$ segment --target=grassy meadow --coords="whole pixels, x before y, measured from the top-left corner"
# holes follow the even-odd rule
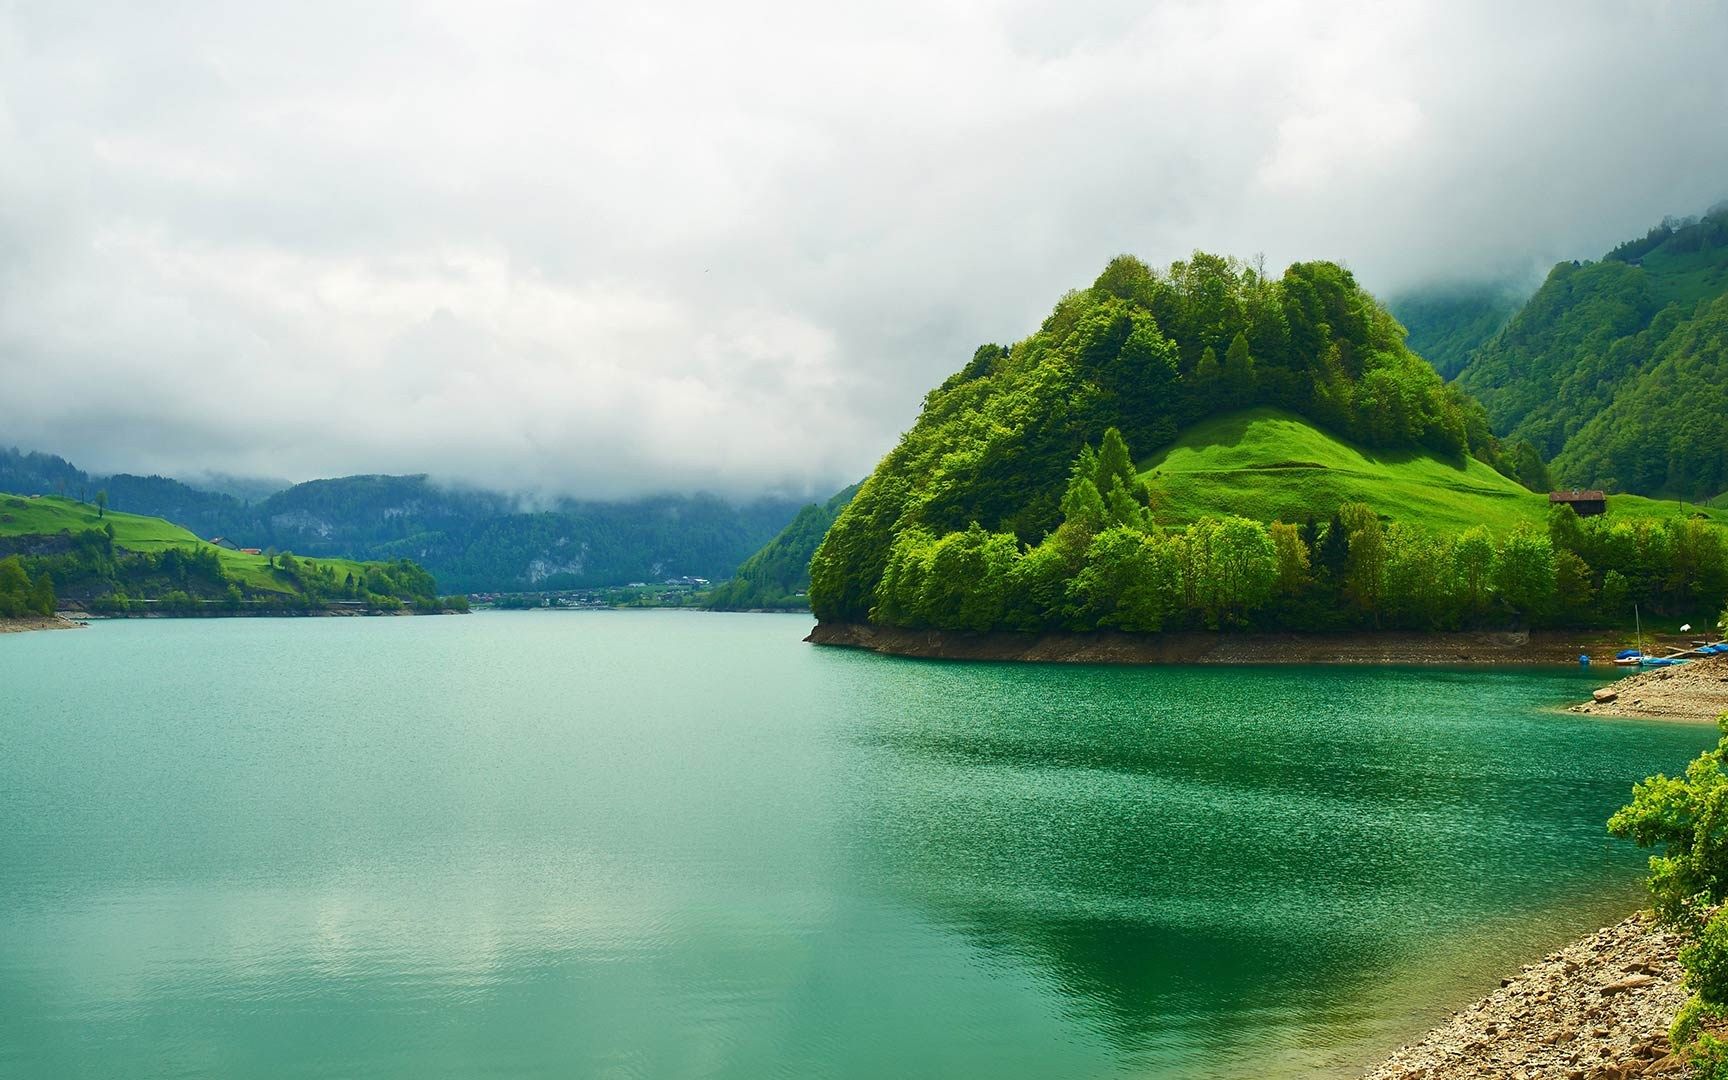
[[[0,494],[0,536],[47,535],[112,526],[115,546],[136,552],[154,552],[172,548],[216,550],[226,573],[249,588],[291,594],[295,592],[294,586],[270,566],[264,555],[250,555],[214,546],[186,529],[163,519],[109,510],[102,515],[94,505],[51,495],[28,497]],[[331,566],[339,579],[348,573],[363,576],[363,563],[337,558],[302,559],[307,566]]]
[[[1363,501],[1383,516],[1436,532],[1455,533],[1483,523],[1498,531],[1522,524],[1544,527],[1549,508],[1546,495],[1529,490],[1471,457],[1458,464],[1420,451],[1368,449],[1346,442],[1289,413],[1263,407],[1212,418],[1188,428],[1175,443],[1139,463],[1160,522],[1169,525],[1186,524],[1208,515],[1236,514],[1262,521],[1302,522],[1311,517],[1324,522],[1344,502]],[[1609,499],[1611,517],[1675,517],[1683,512],[1679,503],[1617,494]],[[1728,524],[1728,511],[1688,504],[1684,513],[1704,512],[1720,524]]]

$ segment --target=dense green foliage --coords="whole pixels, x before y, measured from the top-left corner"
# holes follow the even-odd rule
[[[243,610],[309,610],[336,604],[375,609],[459,610],[467,606],[463,598],[439,598],[434,577],[409,560],[363,563],[295,557],[292,553],[251,555],[220,549],[165,521],[91,507],[56,497],[24,498],[0,495],[0,550],[46,592],[51,607],[54,595],[96,611],[158,610],[218,613]]]
[[[802,508],[790,524],[740,566],[733,577],[710,592],[706,606],[714,610],[808,609],[809,563],[831,525],[861,486],[854,484],[837,493],[824,503],[812,503]]]
[[[1388,309],[1408,329],[1407,346],[1430,362],[1445,379],[1455,377],[1479,347],[1498,333],[1519,309],[1529,293],[1507,282],[1433,287],[1407,293],[1388,301]]]
[[[1728,435],[1728,364],[1724,363],[1724,335],[1728,328],[1728,208],[1719,207],[1699,220],[1665,222],[1642,240],[1621,245],[1598,263],[1561,263],[1506,328],[1480,348],[1459,375],[1458,383],[1481,400],[1497,432],[1531,441],[1542,456],[1550,457],[1559,483],[1706,500],[1728,489],[1728,457],[1722,450]]]
[[[253,504],[161,477],[117,475],[94,479],[58,457],[0,449],[0,489],[27,494],[62,494],[86,500],[105,487],[113,508],[172,521],[207,539],[221,536],[243,547],[290,549],[323,557],[384,560],[408,558],[428,568],[447,587],[466,592],[571,589],[680,576],[725,578],[791,519],[797,505],[789,499],[766,498],[739,505],[711,495],[661,496],[624,501],[558,500],[535,506],[503,493],[442,487],[425,476],[356,476],[302,483]]]
[[[1728,491],[1728,292],[1701,306],[1694,317],[1681,322],[1660,344],[1640,375],[1572,436],[1552,465],[1561,476],[1617,490],[1664,492],[1696,499]]]
[[[1658,915],[1681,931],[1689,941],[1679,954],[1692,995],[1675,1020],[1671,1034],[1673,1047],[1690,1058],[1694,1076],[1721,1080],[1728,1077],[1728,1042],[1709,1032],[1728,1026],[1728,907],[1728,841],[1728,775],[1723,771],[1728,752],[1728,718],[1727,714],[1718,721],[1725,738],[1689,764],[1684,777],[1653,776],[1634,786],[1632,801],[1609,820],[1609,833],[1659,850],[1650,860],[1649,887]]]
[[[1326,263],[1297,263],[1276,280],[1230,260],[1199,254],[1159,275],[1129,256],[1115,259],[1090,289],[1066,295],[1037,333],[1010,348],[982,346],[965,368],[927,396],[920,418],[840,514],[812,561],[811,606],[822,619],[977,625],[1165,625],[1173,613],[1112,615],[1056,598],[1053,589],[1080,574],[1102,529],[1070,527],[1071,468],[1084,445],[1112,427],[1127,445],[1158,448],[1211,417],[1266,406],[1279,411],[1247,414],[1243,431],[1284,418],[1326,430],[1328,460],[1306,460],[1300,445],[1264,462],[1245,500],[1228,486],[1242,478],[1191,466],[1180,442],[1144,477],[1128,462],[1121,467],[1127,497],[1144,490],[1154,500],[1112,526],[1140,528],[1159,543],[1156,525],[1184,522],[1197,532],[1183,541],[1202,567],[1216,544],[1256,543],[1237,514],[1267,522],[1290,511],[1264,492],[1313,491],[1298,509],[1321,517],[1341,501],[1406,502],[1424,511],[1399,526],[1407,531],[1505,518],[1486,509],[1495,505],[1532,507],[1525,496],[1478,464],[1489,461],[1506,474],[1521,471],[1491,435],[1480,407],[1403,346],[1403,329],[1339,267]],[[1027,564],[1014,579],[1030,593],[1004,593],[1002,614],[991,622],[994,600],[974,603],[963,618],[923,591],[931,574],[983,572],[1003,561],[1012,548]],[[1206,581],[1187,577],[1179,615],[1211,625],[1241,624],[1262,602],[1256,586],[1243,595],[1211,596]],[[1168,573],[1164,552],[1135,550],[1147,573]],[[1393,492],[1372,491],[1374,481],[1402,472],[1407,477]],[[1114,533],[1099,542],[1126,553],[1128,538]],[[1204,446],[1231,444],[1217,427]],[[1352,454],[1350,468],[1332,468]]]
[[[1440,534],[1399,521],[1385,522],[1365,503],[1345,503],[1327,523],[1267,523],[1235,515],[1202,516],[1178,530],[1160,527],[1121,435],[1112,427],[1098,448],[1085,447],[1076,460],[1062,502],[1063,521],[1040,544],[1026,549],[1012,533],[987,531],[976,524],[940,535],[919,526],[900,531],[890,552],[869,618],[890,625],[957,630],[1115,629],[1140,632],[1198,628],[1330,630],[1353,628],[1432,630],[1519,625],[1615,625],[1630,619],[1635,603],[1648,613],[1690,617],[1716,610],[1728,596],[1728,533],[1713,523],[1677,518],[1579,519],[1568,506],[1554,509],[1542,529],[1525,524],[1495,533],[1483,524]]]
[[[55,597],[51,575],[38,573],[34,580],[16,555],[0,559],[0,618],[15,618],[53,615],[55,608]]]

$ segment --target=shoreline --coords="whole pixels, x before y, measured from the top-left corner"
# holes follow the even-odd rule
[[[1728,656],[1697,658],[1678,666],[1633,672],[1595,692],[1591,700],[1567,707],[1568,713],[1632,719],[1660,719],[1691,723],[1698,722],[1710,723],[1728,712]]]
[[[57,613],[53,616],[31,616],[19,618],[0,619],[0,633],[19,633],[45,630],[80,629],[86,624]]]
[[[1666,1033],[1675,1014],[1687,997],[1678,960],[1679,936],[1655,924],[1649,912],[1638,912],[1522,967],[1517,974],[1502,979],[1500,988],[1456,1010],[1449,1018],[1404,1045],[1362,1075],[1362,1080],[1482,1080],[1505,1077],[1568,1077],[1615,1080],[1636,1076],[1680,1076],[1686,1067],[1670,1049]]]
[[[1463,631],[1447,632],[1235,633],[1196,631],[1138,634],[1117,631],[1073,632],[958,631],[916,630],[861,623],[817,623],[804,641],[821,646],[853,648],[918,659],[1113,664],[1254,664],[1577,665],[1580,654],[1589,654],[1598,665],[1612,670],[1611,659],[1624,636],[1614,631]]]
[[[282,608],[269,610],[159,611],[94,612],[70,611],[65,614],[81,621],[111,621],[165,619],[198,619],[303,618],[398,617],[467,614],[459,610],[420,611],[411,609],[349,609],[333,608],[299,609]]]

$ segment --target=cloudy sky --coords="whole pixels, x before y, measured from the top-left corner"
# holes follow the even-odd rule
[[[978,342],[1024,337],[1057,298],[1123,250],[1163,263],[1199,247],[1284,263],[1317,256],[1347,262],[1376,293],[1479,275],[1532,275],[1557,258],[1591,257],[1671,213],[1697,212],[1728,193],[1728,12],[1716,0],[1597,3],[825,3],[112,4],[0,2],[0,441],[59,452],[92,471],[223,472],[301,478],[357,472],[421,472],[502,488],[595,495],[673,489],[822,491],[863,474],[912,420],[923,391],[961,365]]]

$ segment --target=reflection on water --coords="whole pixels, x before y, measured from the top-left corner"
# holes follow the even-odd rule
[[[1578,693],[1577,674],[1342,670],[1099,669],[913,663],[802,646],[793,617],[531,614],[443,619],[123,623],[0,641],[0,1075],[170,1076],[1069,1077],[1306,1074],[1371,1057],[1526,954],[1624,911],[1641,861],[1600,825],[1636,775],[1676,767],[1712,739],[1702,728],[1589,722],[1536,708]]]
[[[871,786],[870,849],[897,891],[992,953],[1029,964],[1072,1002],[1067,1014],[1108,1041],[1133,1070],[1180,1076],[1202,1059],[1221,1069],[1252,1028],[1244,1071],[1263,1071],[1269,1054],[1314,1067],[1355,1064],[1382,1044],[1363,1043],[1377,1031],[1399,1035],[1457,995],[1445,991],[1625,910],[1640,857],[1604,836],[1602,824],[1655,744],[1691,752],[1709,733],[1584,723],[1531,708],[1577,691],[1571,674],[1282,669],[1023,669],[915,666],[920,678],[899,709],[860,725],[857,736],[894,780]],[[1442,995],[1422,1001],[1416,986]]]

